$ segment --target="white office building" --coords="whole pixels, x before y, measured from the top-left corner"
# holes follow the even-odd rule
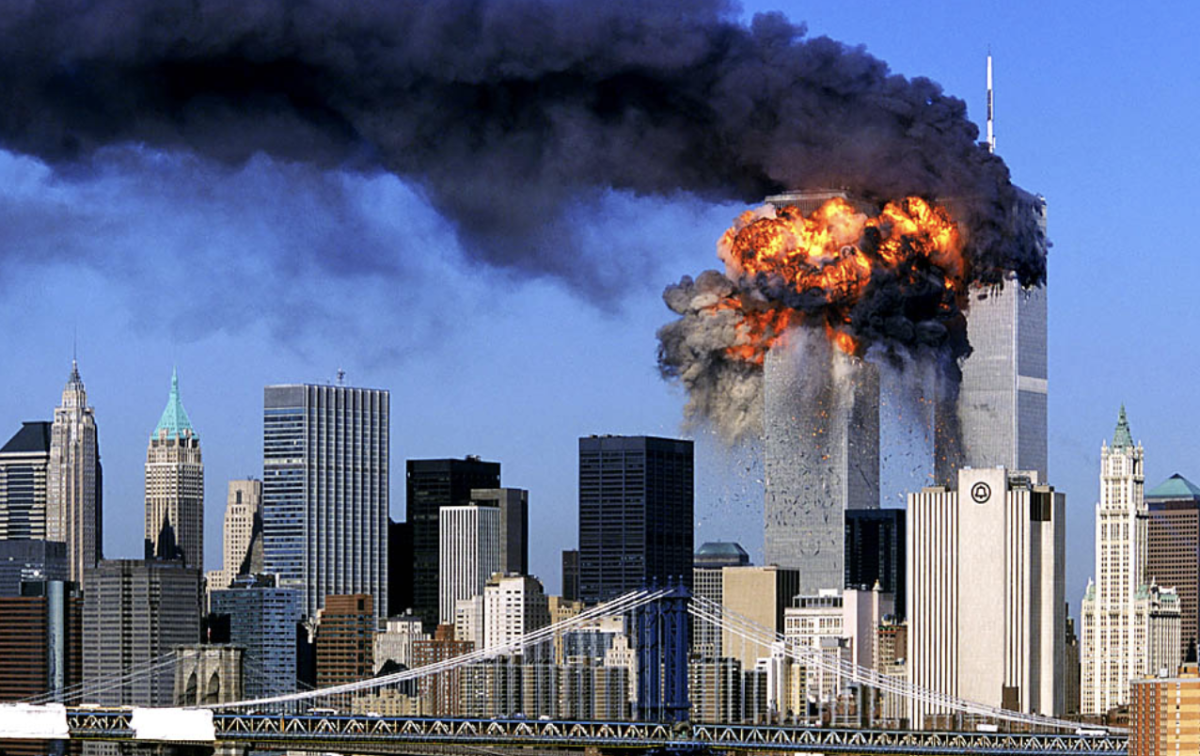
[[[443,506],[439,510],[439,624],[451,624],[455,623],[456,603],[460,600],[481,596],[488,578],[494,573],[501,571],[501,513],[499,507],[474,504],[455,506]]]
[[[911,681],[919,686],[986,705],[1051,716],[1063,712],[1063,685],[1055,679],[1064,655],[1065,595],[1065,495],[1039,482],[1037,472],[966,468],[958,471],[958,488],[930,487],[908,497],[906,544],[908,576],[908,663]],[[915,700],[909,710],[913,727],[923,728],[943,711]]]

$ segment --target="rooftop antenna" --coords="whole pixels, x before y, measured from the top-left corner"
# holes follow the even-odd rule
[[[344,381],[346,373],[344,369],[339,368],[336,373],[338,386],[344,386]]]
[[[989,45],[987,57],[987,141],[989,153],[994,153],[996,144],[994,132],[994,106],[993,83],[993,66],[992,57]]]

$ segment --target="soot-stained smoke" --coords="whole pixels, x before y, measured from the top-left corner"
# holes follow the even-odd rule
[[[0,146],[62,166],[84,166],[101,147],[133,143],[237,165],[257,153],[329,168],[390,171],[413,185],[453,224],[468,253],[489,264],[561,278],[593,298],[612,296],[591,274],[603,261],[578,258],[568,209],[612,189],[643,195],[691,194],[702,199],[750,201],[786,187],[843,186],[877,202],[907,195],[960,199],[979,280],[996,283],[1002,270],[1015,270],[1024,285],[1041,282],[1045,264],[1027,242],[1037,231],[1013,212],[1014,194],[1004,162],[977,145],[978,129],[965,118],[965,105],[927,79],[896,76],[862,48],[806,36],[805,27],[776,14],[761,14],[745,25],[723,1],[672,3],[494,0],[233,2],[222,0],[3,0],[0,4]]]

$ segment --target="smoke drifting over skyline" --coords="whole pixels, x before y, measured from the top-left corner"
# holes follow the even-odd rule
[[[574,209],[613,189],[639,195],[751,202],[782,189],[840,185],[871,201],[911,195],[962,200],[961,222],[976,266],[971,278],[994,284],[1009,269],[1026,285],[1045,278],[1034,227],[1013,210],[1016,196],[1003,161],[977,146],[978,129],[966,119],[965,105],[925,78],[905,79],[866,52],[825,38],[806,39],[804,27],[776,14],[760,15],[744,26],[724,2],[669,4],[454,0],[354,3],[107,2],[4,2],[0,20],[0,146],[75,171],[104,147],[137,144],[237,166],[258,153],[323,168],[392,172],[411,185],[455,228],[468,254],[489,265],[560,278],[585,295],[599,300],[619,295],[619,283],[594,276],[606,261],[579,258]],[[381,248],[380,259],[398,254]]]

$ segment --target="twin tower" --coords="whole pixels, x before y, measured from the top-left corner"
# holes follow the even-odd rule
[[[796,335],[786,347],[769,351],[764,366],[765,563],[800,570],[800,594],[813,596],[821,589],[844,587],[844,510],[879,508],[881,496],[881,442],[891,434],[900,438],[887,452],[904,458],[904,466],[928,469],[933,480],[904,480],[910,492],[930,484],[956,485],[956,470],[965,467],[1036,471],[1040,482],[1047,479],[1047,297],[1045,287],[1025,291],[1012,279],[1002,288],[972,288],[966,319],[972,352],[961,365],[962,381],[955,387],[940,369],[917,362],[895,370],[843,354],[820,333]],[[835,195],[854,201],[841,192],[805,192],[769,197],[768,203],[797,205],[807,213]],[[1024,196],[1038,210],[1044,231],[1045,207],[1042,199]],[[913,447],[923,434],[926,460]]]

